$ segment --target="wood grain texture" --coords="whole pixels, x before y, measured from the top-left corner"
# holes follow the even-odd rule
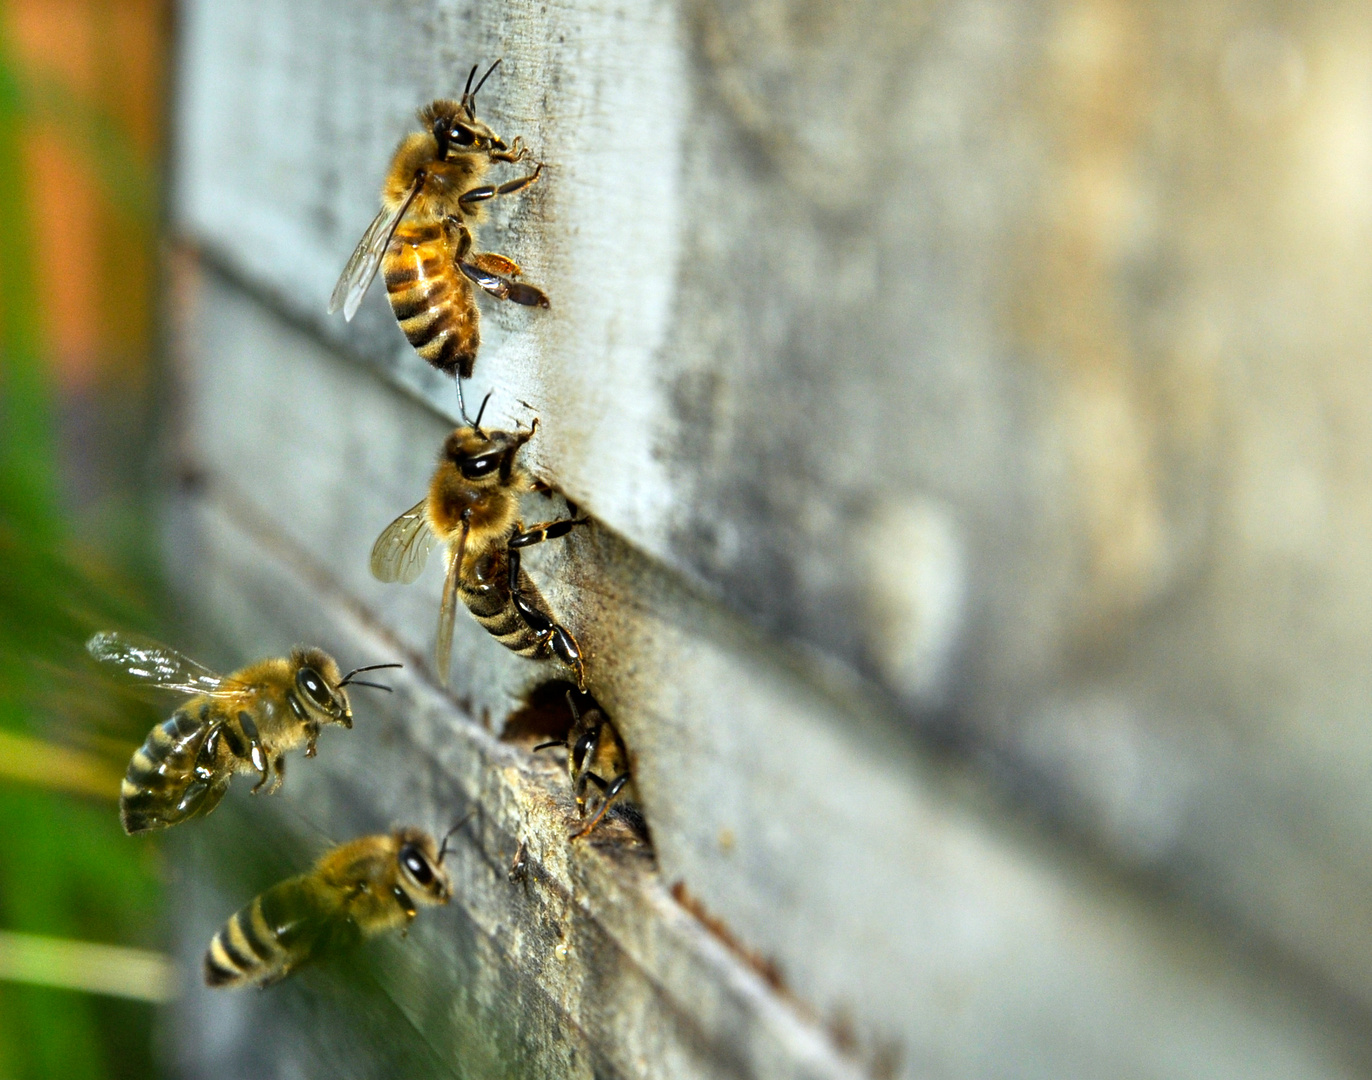
[[[648,863],[638,846],[610,833],[597,845],[573,845],[565,839],[574,820],[563,772],[492,735],[528,688],[558,673],[550,666],[519,661],[491,643],[470,618],[458,620],[454,683],[460,701],[436,691],[425,670],[437,604],[436,573],[406,588],[369,582],[365,558],[371,504],[403,502],[406,478],[369,475],[356,487],[338,484],[338,463],[416,457],[396,474],[424,468],[441,435],[424,407],[345,362],[214,275],[203,282],[195,326],[187,450],[203,479],[199,494],[182,503],[169,546],[184,558],[183,579],[238,653],[284,648],[289,641],[316,640],[350,664],[404,658],[395,698],[372,695],[358,704],[355,730],[323,740],[313,762],[293,763],[286,790],[278,800],[235,799],[215,830],[200,838],[198,861],[213,865],[221,848],[249,869],[258,846],[291,846],[414,820],[433,828],[479,804],[480,820],[454,869],[459,912],[417,922],[412,944],[377,947],[381,997],[395,1001],[442,1060],[478,1063],[460,1075],[498,1075],[521,1062],[548,1075],[582,1075],[588,1060],[608,1063],[597,1075],[625,1076],[1101,1075],[1129,1066],[1146,1075],[1340,1076],[1357,1060],[1357,1044],[1283,987],[1279,973],[1225,959],[1226,945],[1190,921],[1061,856],[1004,818],[969,779],[929,761],[893,737],[892,718],[851,691],[841,675],[799,663],[601,527],[542,561],[554,606],[578,594],[594,691],[622,726],[656,850]],[[217,886],[175,900],[192,954],[207,927],[257,887],[222,871]],[[745,948],[775,964],[789,989],[782,994],[667,895],[677,881]],[[333,976],[282,993],[314,1008],[341,995],[338,1016],[373,1007]],[[289,1041],[305,1004],[229,1013],[242,1031],[261,1021]],[[216,1011],[223,996],[197,992],[186,1006],[185,1032],[224,1022]],[[225,1048],[210,1056],[185,1039],[187,1059],[208,1075],[246,1059]],[[514,1023],[514,1040],[473,1058],[464,1039]],[[518,841],[526,841],[529,888],[505,880]],[[334,1060],[322,1033],[282,1060]],[[349,1032],[382,1075],[371,1026]],[[234,817],[247,805],[272,813],[247,829]],[[578,961],[567,966],[548,959],[569,940]],[[576,1064],[548,1065],[571,1044]]]
[[[431,642],[436,578],[390,591],[365,578],[365,552],[379,527],[417,498],[454,403],[451,386],[415,360],[376,288],[351,326],[323,313],[335,277],[372,213],[386,159],[418,104],[459,89],[471,62],[505,57],[481,104],[497,131],[523,134],[548,172],[482,229],[482,244],[516,259],[553,300],[549,312],[487,304],[471,401],[490,386],[499,423],[541,417],[530,457],[604,526],[530,560],[544,590],[591,652],[595,692],[613,709],[634,754],[662,865],[786,972],[823,1017],[853,1016],[865,1047],[900,1041],[905,1069],[984,1067],[967,1049],[1027,994],[1049,1009],[1062,995],[991,948],[970,991],[957,960],[911,998],[900,972],[925,969],[925,946],[958,936],[912,899],[913,935],[856,983],[851,949],[900,897],[930,894],[900,874],[946,807],[943,790],[917,806],[909,792],[941,773],[918,748],[950,747],[971,788],[1012,800],[1052,827],[1046,846],[987,827],[1061,898],[1084,886],[1057,862],[1059,844],[1210,919],[1222,939],[1247,943],[1331,1016],[1372,1012],[1372,894],[1367,887],[1372,615],[1369,338],[1372,205],[1359,152],[1372,125],[1359,79],[1368,57],[1360,5],[963,0],[942,4],[507,3],[262,0],[250,16],[222,0],[185,2],[173,223],[232,282],[197,309],[203,410],[189,427],[201,467],[232,482],[234,504],[316,553],[336,582],[420,656]],[[472,713],[500,717],[527,688],[530,670],[461,623],[455,663]],[[935,911],[979,910],[982,876],[951,871]],[[210,404],[242,397],[252,408],[232,425]],[[1054,1062],[1112,1062],[1075,1044]],[[858,786],[833,780],[833,762],[867,771]],[[277,359],[284,333],[311,375]],[[1031,1030],[1015,1027],[1005,1045],[1036,1047]],[[318,459],[318,470],[296,477],[282,463]],[[368,370],[406,393],[377,395]]]

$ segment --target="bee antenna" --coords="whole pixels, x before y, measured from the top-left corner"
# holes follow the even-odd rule
[[[392,668],[402,668],[403,664],[394,662],[365,666],[356,668],[346,674],[338,684],[338,688],[350,685],[363,685],[390,691],[390,687],[358,680],[354,680],[354,676],[369,671]]]
[[[441,865],[448,849],[448,840],[471,819],[476,812],[475,807],[466,814],[445,833],[438,853],[437,860]]]
[[[392,692],[393,688],[385,685],[363,680],[354,680],[345,685],[358,686],[364,686],[381,690]]]
[[[485,438],[485,434],[480,427],[480,423],[486,407],[493,393],[492,389],[484,397],[475,420],[472,425],[478,435]]]
[[[471,93],[470,98],[470,108],[474,118],[475,100],[477,95],[487,79],[501,63],[503,58],[498,58],[491,66]]]
[[[474,64],[470,72],[464,88],[463,98],[464,103],[470,98],[472,81],[480,64]]]
[[[568,690],[565,695],[568,706],[572,713],[574,722],[580,720],[580,713],[574,702],[572,691]]]

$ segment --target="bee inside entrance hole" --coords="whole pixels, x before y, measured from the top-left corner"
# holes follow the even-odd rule
[[[526,696],[522,705],[507,716],[501,732],[501,740],[509,742],[520,742],[531,739],[535,742],[565,739],[575,720],[566,696],[569,691],[576,695],[576,685],[568,680],[557,679],[537,685]]]
[[[530,751],[564,754],[579,821],[569,838],[585,839],[611,816],[643,840],[648,840],[647,827],[639,810],[639,795],[633,783],[628,750],[610,718],[591,694],[580,691],[568,680],[553,680],[532,688],[522,705],[507,717],[501,735],[502,741],[523,743]]]

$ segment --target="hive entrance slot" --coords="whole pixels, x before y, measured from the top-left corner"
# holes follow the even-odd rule
[[[566,738],[573,722],[573,715],[567,701],[568,691],[576,695],[576,687],[571,681],[559,679],[540,684],[528,692],[522,705],[508,715],[501,729],[500,737],[503,741],[516,742],[532,739],[540,742]],[[582,707],[582,699],[578,697],[578,708]],[[594,705],[593,699],[586,698],[590,703]]]

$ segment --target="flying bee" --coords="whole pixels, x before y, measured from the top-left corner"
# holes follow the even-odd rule
[[[451,881],[443,865],[448,840],[458,824],[439,847],[426,831],[405,827],[392,833],[362,837],[334,848],[318,859],[311,871],[275,884],[233,915],[213,938],[204,958],[204,978],[210,987],[268,986],[286,977],[299,966],[330,951],[353,946],[385,931],[408,926],[420,907],[447,904],[451,895]]]
[[[540,592],[521,567],[521,551],[526,547],[563,536],[589,519],[573,517],[526,526],[518,519],[520,494],[546,488],[515,463],[517,453],[536,431],[537,419],[526,432],[484,431],[479,425],[489,393],[472,425],[455,429],[445,442],[426,497],[387,526],[373,546],[370,561],[373,576],[384,582],[412,583],[420,574],[436,539],[447,544],[447,569],[437,635],[436,667],[443,685],[447,685],[456,603],[459,598],[488,632],[513,652],[534,659],[558,658],[575,671],[578,686],[584,686],[584,664],[574,636],[549,614]]]
[[[495,186],[481,181],[494,163],[519,163],[529,155],[519,136],[509,145],[476,117],[476,95],[499,63],[498,59],[472,90],[473,68],[460,101],[435,100],[417,114],[422,130],[405,137],[396,150],[382,190],[380,210],[352,254],[332,294],[328,312],[342,311],[350,322],[378,269],[382,269],[393,312],[411,344],[430,365],[460,380],[471,377],[479,342],[479,316],[471,283],[495,298],[547,309],[548,297],[536,287],[511,280],[523,273],[517,263],[499,254],[473,251],[472,225],[481,219],[486,201],[523,190],[538,179],[544,166],[538,162],[531,173]]]
[[[573,723],[566,738],[542,743],[534,747],[534,752],[553,747],[565,747],[568,751],[568,769],[579,817],[585,819],[589,808],[593,808],[591,819],[572,835],[571,839],[580,839],[590,834],[602,820],[614,800],[622,795],[630,802],[638,802],[631,775],[627,750],[615,727],[597,706],[583,712],[578,709],[570,690],[565,698],[573,716]]]
[[[193,695],[162,724],[153,728],[141,748],[134,753],[120,789],[121,823],[129,834],[168,827],[212,811],[222,798],[235,771],[260,773],[254,794],[271,780],[270,794],[283,784],[285,752],[304,744],[306,757],[315,756],[317,739],[325,724],[353,725],[346,686],[363,685],[388,690],[385,686],[355,679],[362,672],[403,666],[395,663],[358,668],[342,676],[332,657],[317,648],[296,648],[289,657],[262,660],[227,675],[219,675],[171,648],[129,635],[107,632],[93,635],[86,648],[96,660],[116,668],[139,683]]]

